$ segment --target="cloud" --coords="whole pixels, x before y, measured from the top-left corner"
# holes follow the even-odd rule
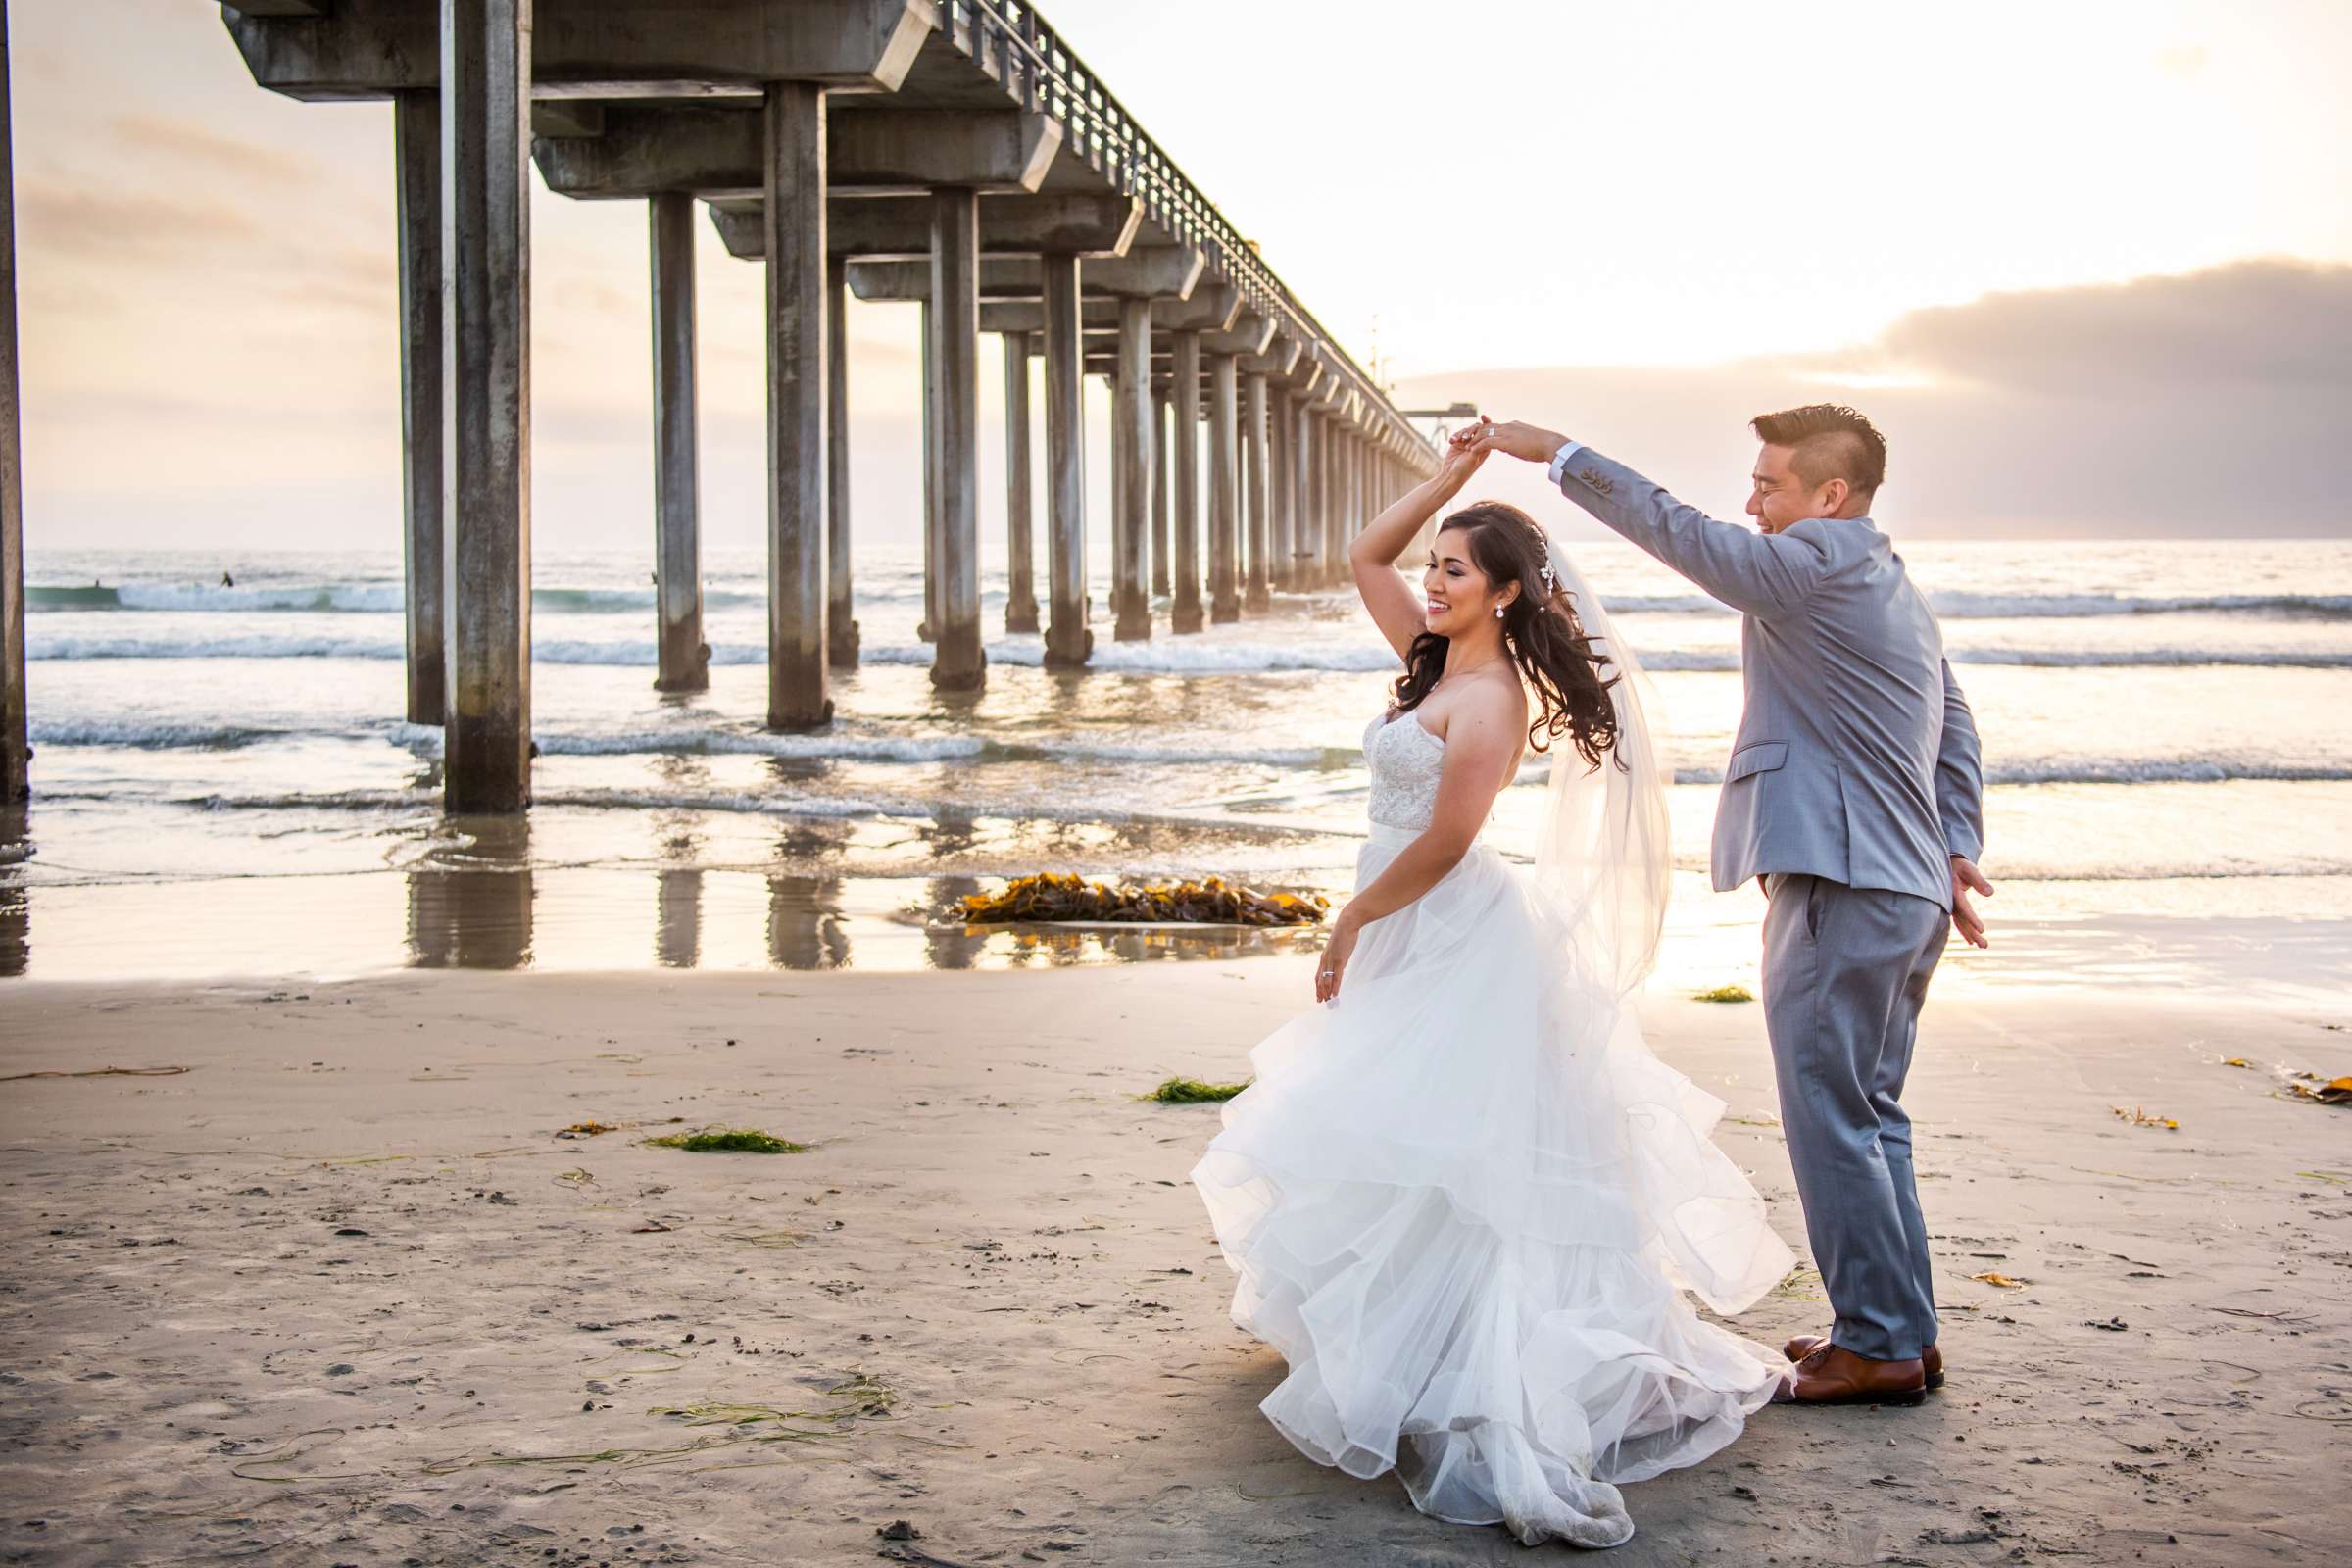
[[[80,259],[101,258],[128,259],[184,257],[190,250],[255,243],[264,231],[251,214],[220,201],[176,197],[154,191],[132,192],[85,185],[42,181],[29,183],[17,193],[23,247],[36,256],[51,251]]]
[[[1967,305],[1914,311],[1897,319],[1882,336],[1877,349],[1896,366],[1989,387],[2113,396],[2187,375],[2206,385],[2307,386],[2316,394],[2352,387],[2352,268],[2267,259],[2115,285],[1990,294]]]
[[[327,172],[318,159],[221,133],[201,121],[138,113],[114,115],[106,125],[121,153],[137,160],[169,159],[191,165],[206,174],[248,178],[279,193],[289,186],[317,184]]]
[[[2352,406],[2352,268],[2265,259],[2120,284],[1998,293],[1965,305],[1911,311],[1860,350],[1677,369],[1579,367],[1421,376],[1401,389],[1414,404],[1467,397],[1494,416],[1535,418],[1628,460],[1718,515],[1738,515],[1754,444],[1745,420],[1766,409],[1812,401],[1850,401],[1887,432],[1892,456],[1879,519],[1917,537],[2352,536],[2352,445],[2341,438],[2344,411]],[[1494,479],[1501,492],[1557,510],[1556,499],[1508,472]]]

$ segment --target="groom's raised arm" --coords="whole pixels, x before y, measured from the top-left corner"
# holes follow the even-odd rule
[[[1527,423],[1488,424],[1457,432],[1453,442],[1549,465],[1549,476],[1562,493],[1617,532],[1726,604],[1744,612],[1767,617],[1795,610],[1812,594],[1826,569],[1826,557],[1808,538],[1793,534],[1770,535],[1719,521],[1685,504],[1638,472],[1559,434]]]
[[[1568,440],[1552,455],[1548,474],[1564,495],[1608,526],[1735,610],[1766,617],[1795,610],[1813,593],[1827,564],[1821,551],[1801,536],[1770,535],[1718,520],[1686,504],[1635,470],[1578,443]]]

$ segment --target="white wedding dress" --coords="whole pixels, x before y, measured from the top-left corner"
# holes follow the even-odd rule
[[[1396,1468],[1419,1509],[1449,1522],[1504,1524],[1523,1541],[1617,1545],[1635,1533],[1617,1486],[1700,1460],[1735,1440],[1788,1365],[1780,1355],[1699,1320],[1685,1288],[1723,1313],[1741,1310],[1784,1277],[1792,1260],[1749,1183],[1708,1137],[1724,1105],[1647,1052],[1626,1000],[1653,956],[1666,880],[1663,796],[1653,788],[1655,820],[1629,827],[1587,805],[1581,868],[1553,880],[1509,863],[1483,839],[1427,895],[1363,930],[1335,1002],[1300,1014],[1253,1050],[1254,1084],[1223,1107],[1223,1128],[1192,1173],[1237,1283],[1232,1318],[1284,1355],[1290,1372],[1259,1408],[1301,1452],[1362,1479]],[[1409,710],[1366,731],[1371,829],[1356,869],[1360,891],[1430,822],[1445,747]],[[1563,739],[1553,768],[1581,775],[1553,792],[1561,822],[1576,814],[1560,793],[1627,788],[1585,769]],[[1644,878],[1628,878],[1620,861],[1651,856]],[[1611,921],[1623,913],[1634,934],[1613,947]]]

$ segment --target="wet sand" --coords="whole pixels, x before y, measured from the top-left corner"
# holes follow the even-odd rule
[[[29,1563],[834,1563],[1442,1564],[1526,1561],[1503,1533],[1422,1519],[1392,1478],[1362,1484],[1300,1459],[1253,1410],[1281,1364],[1226,1320],[1230,1284],[1186,1175],[1217,1113],[1135,1099],[1164,1076],[1240,1077],[1247,1048],[1306,994],[1309,959],[1296,956],[1010,973],[403,973],[337,983],[97,985],[14,981],[0,997],[0,1074],[183,1065],[175,1076],[30,1077],[0,1084],[7,1257],[0,1365],[0,1560]],[[2123,986],[2104,998],[1967,993],[1934,1003],[1912,1091],[1952,1381],[1921,1410],[1765,1411],[1729,1452],[1629,1492],[1640,1533],[1612,1563],[2317,1563],[2342,1561],[2352,1509],[2352,1111],[2294,1101],[2288,1071],[2352,1072],[2352,1005],[2252,1009]],[[1658,998],[1644,1006],[1660,1054],[1731,1102],[1721,1133],[1803,1251],[1757,1009]],[[689,1154],[641,1140],[709,1124],[758,1127],[815,1147],[797,1155]],[[1767,1343],[1827,1321],[1802,1270],[1738,1323]],[[557,1130],[593,1118],[623,1130],[564,1139]]]

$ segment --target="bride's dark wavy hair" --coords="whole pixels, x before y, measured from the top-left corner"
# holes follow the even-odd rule
[[[1501,628],[1506,653],[1537,696],[1540,709],[1527,733],[1531,748],[1541,753],[1564,731],[1585,762],[1596,767],[1618,741],[1618,720],[1610,691],[1618,677],[1601,675],[1610,661],[1593,653],[1571,595],[1563,585],[1545,586],[1543,570],[1550,563],[1546,535],[1529,514],[1505,502],[1481,501],[1451,514],[1441,522],[1438,533],[1464,532],[1470,559],[1494,588],[1516,580],[1521,591],[1506,607]],[[1414,638],[1407,652],[1405,672],[1395,682],[1394,705],[1399,713],[1416,708],[1444,674],[1450,641],[1426,630]]]

